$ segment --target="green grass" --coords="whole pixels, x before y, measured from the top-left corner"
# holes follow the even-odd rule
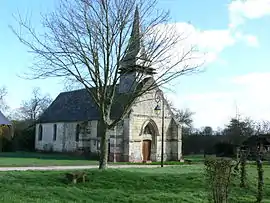
[[[65,166],[86,165],[94,165],[99,163],[96,161],[92,161],[84,159],[86,158],[76,156],[72,156],[63,154],[52,154],[38,153],[20,152],[12,153],[14,152],[10,153],[0,153],[0,167],[31,166]]]
[[[84,157],[64,154],[58,153],[41,153],[19,152],[12,152],[8,153],[0,153],[0,167],[11,167],[42,166],[67,166],[90,165],[98,165],[98,161],[88,160]],[[192,162],[187,164],[202,164],[204,161],[204,155],[189,155],[183,158]],[[123,165],[160,165],[160,162],[154,162],[146,163],[138,162],[134,163],[128,162],[117,162],[115,163],[111,162],[108,164]],[[186,165],[188,162],[183,163],[178,161],[165,161],[163,165]],[[255,164],[254,160],[252,163],[250,164]],[[264,163],[269,164],[269,161]]]
[[[86,158],[77,156],[73,156],[59,153],[44,153],[22,152],[8,152],[2,153],[4,152],[0,153],[0,167],[17,167],[22,166],[20,167],[31,166],[65,166],[88,165],[98,165],[98,161],[88,160]],[[137,162],[138,163],[122,162],[117,162],[115,163],[109,163],[111,164],[115,164],[120,165],[118,164],[131,165],[160,165],[160,162],[143,163]],[[194,156],[188,156],[184,158],[191,160],[193,164],[194,163],[199,163],[203,162],[203,155],[196,155]],[[164,165],[183,165],[186,164],[178,161],[166,161],[165,160]]]
[[[74,185],[66,183],[64,176],[65,172],[61,171],[31,172],[0,172],[0,186],[1,190],[0,203],[25,202],[42,202],[46,203],[67,202],[85,202],[89,203],[94,202],[100,203],[101,202],[134,202],[138,203],[143,202],[152,203],[165,202],[194,203],[207,202],[207,197],[202,165],[197,164],[195,165],[173,166],[170,167],[145,169],[147,168],[135,169],[109,169],[105,171],[91,170],[87,171],[90,181],[85,183],[81,183]],[[248,166],[248,178],[249,188],[245,189],[238,188],[239,180],[235,179],[232,185],[230,202],[245,203],[250,203],[255,201],[256,189],[256,168],[253,166]],[[270,203],[270,167],[264,167],[265,175],[265,184],[264,203]]]
[[[88,165],[98,165],[98,161],[88,160],[86,158],[77,156],[73,156],[59,153],[58,154],[54,153],[44,153],[22,152],[10,152],[6,153],[0,153],[0,167],[13,167],[40,166],[65,166]],[[156,162],[146,163],[138,162],[134,163],[128,162],[118,162],[114,163],[112,162],[109,164],[124,165],[160,165],[160,162]],[[166,161],[165,160],[164,165],[181,165],[185,164],[178,161]]]

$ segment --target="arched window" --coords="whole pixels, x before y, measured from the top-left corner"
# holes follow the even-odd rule
[[[53,126],[53,141],[56,141],[57,133],[57,126],[55,123]]]
[[[38,134],[38,141],[41,141],[42,139],[43,133],[43,129],[41,124],[39,125]]]
[[[148,123],[144,130],[144,134],[152,134],[152,131],[150,127],[150,123],[149,125]]]
[[[75,139],[77,143],[79,140],[80,129],[80,125],[78,123],[76,126],[76,136]]]

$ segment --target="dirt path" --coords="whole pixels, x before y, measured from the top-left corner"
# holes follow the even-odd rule
[[[23,171],[34,170],[38,171],[61,170],[74,170],[91,169],[98,168],[98,166],[96,165],[90,165],[86,166],[46,166],[40,167],[36,166],[30,167],[0,167],[0,171]],[[158,165],[110,165],[107,167],[112,168],[154,168],[161,167]]]

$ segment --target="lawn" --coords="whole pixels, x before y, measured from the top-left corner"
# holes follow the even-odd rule
[[[10,153],[0,153],[0,167],[5,167],[26,166],[65,166],[86,165],[96,165],[99,163],[96,161],[91,161],[84,158],[83,157],[73,156],[62,154],[52,154],[40,153],[20,152],[14,152]]]
[[[1,154],[0,152],[0,167],[16,167],[23,166],[21,167],[32,166],[66,166],[89,165],[98,165],[98,161],[88,160],[86,158],[78,156],[74,156],[58,153],[45,153],[23,152],[12,152],[6,153],[2,152]],[[199,163],[203,161],[203,155],[198,155],[196,156],[189,156],[186,158],[192,161],[192,163]],[[166,161],[165,160],[164,165],[182,165],[185,164],[180,162],[174,161]],[[115,163],[110,163],[113,164],[130,164],[130,165],[134,164],[138,165],[139,164],[144,164],[145,166],[145,163],[139,163],[121,162],[117,162]],[[146,164],[153,165],[160,165],[160,162],[151,162]]]
[[[205,190],[205,185],[203,173],[203,165],[198,164],[194,165],[173,166],[162,168],[154,168],[148,169],[144,168],[138,169],[109,169],[105,171],[99,171],[95,169],[87,171],[90,181],[85,183],[81,183],[74,185],[66,183],[64,176],[65,172],[61,171],[9,172],[0,172],[0,185],[1,189],[0,202],[5,202],[9,203],[16,202],[70,202],[98,202],[96,203],[105,202],[145,202],[149,203],[168,202],[192,203],[207,202],[207,196]],[[239,180],[235,179],[232,185],[231,202],[244,203],[255,202],[256,186],[256,168],[253,166],[248,166],[248,178],[249,188],[244,190],[239,188]],[[265,166],[265,203],[270,203],[270,166]]]

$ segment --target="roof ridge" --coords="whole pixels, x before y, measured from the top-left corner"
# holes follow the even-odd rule
[[[85,88],[80,88],[82,89],[78,89],[69,91],[65,91],[58,93],[61,94],[62,94],[74,92],[78,92],[84,90],[88,90]]]
[[[59,95],[62,94],[76,92],[83,91],[81,90],[86,90],[89,88],[82,88],[78,89],[69,91],[64,91],[59,93]],[[93,89],[97,87],[91,87],[88,89]],[[116,84],[116,88],[118,88],[119,84]],[[113,85],[107,85],[107,87],[111,87]]]

